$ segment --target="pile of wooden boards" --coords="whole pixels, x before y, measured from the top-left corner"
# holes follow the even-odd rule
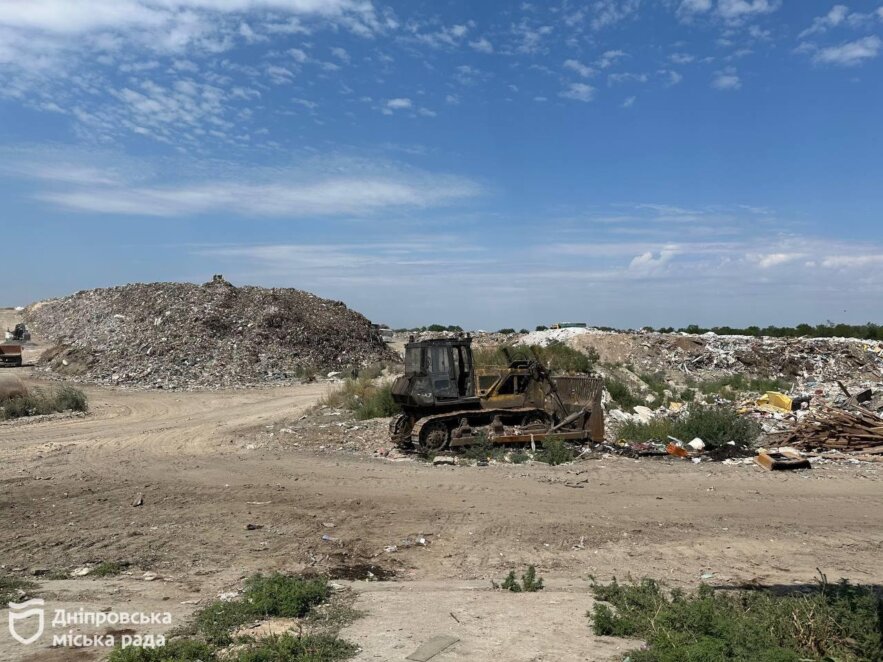
[[[860,407],[856,407],[849,410],[825,407],[816,411],[801,422],[786,438],[783,444],[806,450],[830,450],[850,454],[883,455],[883,420],[870,410]]]

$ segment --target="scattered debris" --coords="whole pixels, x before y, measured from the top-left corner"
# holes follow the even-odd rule
[[[132,502],[132,506],[135,507],[139,507],[143,505],[144,503],[144,497],[142,493],[137,493]]]
[[[799,453],[793,450],[780,449],[779,451],[761,451],[754,459],[755,463],[767,470],[772,471],[786,470],[807,469],[811,468],[811,464],[808,459],[801,457]]]
[[[406,659],[415,662],[426,662],[442,652],[459,641],[459,638],[448,635],[440,635],[432,638],[418,647],[416,651],[409,655]]]

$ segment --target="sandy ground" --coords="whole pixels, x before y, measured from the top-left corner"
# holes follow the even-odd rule
[[[343,633],[363,648],[358,660],[401,660],[432,635],[449,634],[461,640],[435,660],[614,660],[635,643],[593,636],[585,614],[592,604],[589,577],[651,577],[692,588],[703,578],[718,586],[811,584],[820,568],[831,579],[846,577],[860,584],[882,584],[883,490],[880,465],[823,465],[806,472],[769,474],[755,467],[611,457],[584,461],[569,466],[513,465],[435,467],[409,459],[396,461],[302,443],[297,448],[283,435],[268,436],[268,426],[295,418],[322,397],[327,385],[309,384],[279,388],[213,392],[172,392],[88,388],[92,410],[86,417],[0,424],[0,572],[22,575],[71,570],[104,560],[130,563],[130,570],[117,578],[38,581],[48,614],[55,609],[169,611],[180,625],[192,611],[256,571],[332,571],[366,565],[396,574],[391,582],[340,581],[358,592],[356,607],[366,613]],[[106,650],[50,648],[51,638],[25,647],[13,640],[0,622],[0,660],[101,660]],[[534,563],[549,586],[538,594],[518,595],[490,590],[490,581]],[[16,372],[33,381],[40,375],[26,367]],[[162,632],[165,628],[152,626],[136,632]],[[107,632],[82,626],[77,632]],[[140,493],[144,505],[131,505]]]

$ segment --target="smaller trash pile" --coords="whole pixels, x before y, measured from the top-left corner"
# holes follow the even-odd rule
[[[218,275],[211,282],[201,285],[186,283],[135,284],[80,292],[67,297],[30,305],[24,312],[29,326],[58,345],[44,354],[40,362],[45,370],[81,381],[161,388],[242,386],[286,381],[320,371],[354,368],[395,358],[368,319],[337,301],[328,300],[300,290],[285,288],[235,287]]]
[[[868,410],[856,409],[851,411],[829,407],[823,407],[807,416],[785,437],[784,444],[805,450],[834,450],[847,453],[857,453],[883,456],[883,420]]]

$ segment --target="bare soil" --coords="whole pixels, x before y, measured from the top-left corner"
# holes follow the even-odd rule
[[[328,385],[310,384],[289,387],[217,392],[150,392],[88,387],[92,411],[84,418],[54,418],[30,424],[0,424],[0,564],[3,572],[22,575],[69,570],[106,560],[130,563],[127,573],[117,578],[46,581],[39,592],[53,608],[58,605],[147,610],[170,607],[179,620],[221,591],[235,590],[241,578],[257,571],[324,571],[373,566],[395,575],[390,582],[343,581],[360,591],[356,606],[367,614],[343,633],[363,647],[359,660],[400,660],[433,634],[452,634],[462,640],[437,659],[566,660],[607,659],[628,648],[628,642],[593,637],[584,614],[591,604],[588,577],[650,576],[680,586],[694,587],[703,575],[713,585],[787,585],[812,583],[819,567],[831,579],[845,577],[862,584],[882,584],[883,494],[879,465],[828,464],[798,473],[768,473],[756,467],[608,457],[555,468],[540,464],[436,467],[409,458],[397,461],[310,443],[302,432],[296,447],[289,435],[268,432],[312,407]],[[550,587],[534,596],[491,591],[490,581],[534,563]],[[0,660],[72,660],[73,651],[20,645],[12,640],[0,627]],[[75,659],[100,659],[103,650],[79,649]],[[154,583],[141,579],[147,570],[160,576]],[[135,495],[143,494],[143,506],[132,506]]]

